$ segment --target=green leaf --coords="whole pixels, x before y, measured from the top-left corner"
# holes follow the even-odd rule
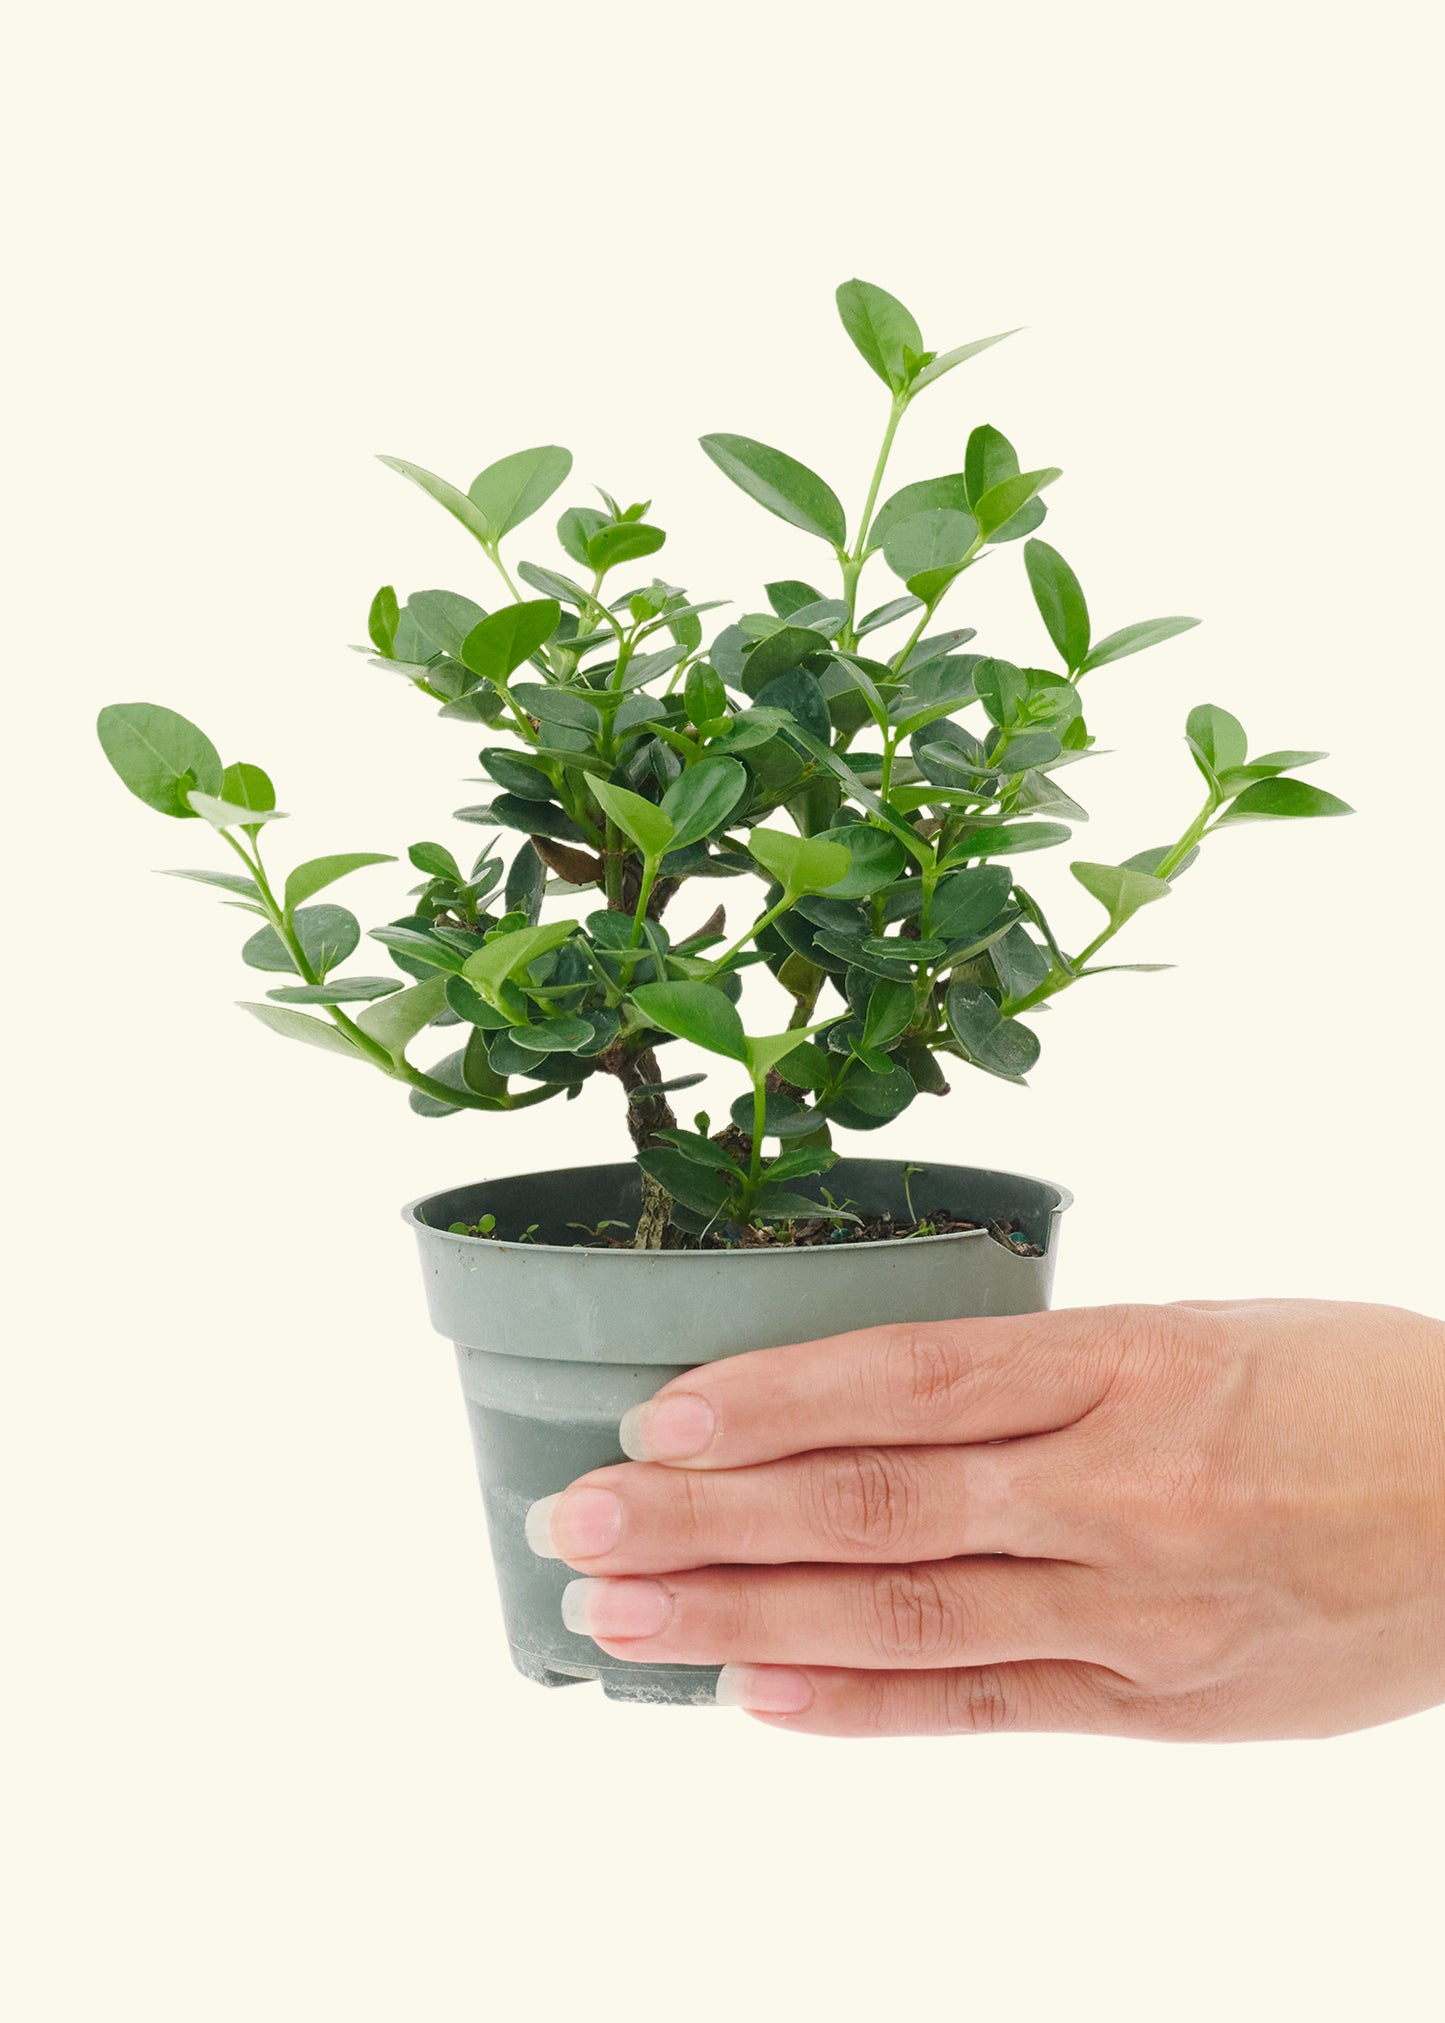
[[[1111,928],[1118,928],[1144,906],[1169,895],[1173,889],[1169,882],[1127,865],[1113,866],[1077,860],[1069,866],[1072,874],[1108,911]]]
[[[255,811],[258,816],[275,812],[275,789],[269,777],[262,768],[238,761],[226,767],[223,773],[219,799],[235,807]],[[257,824],[247,825],[251,834],[256,834]]]
[[[987,538],[996,533],[1015,517],[1038,493],[1063,475],[1060,467],[1047,467],[1009,477],[990,487],[976,500],[973,509],[980,534]]]
[[[224,771],[217,750],[199,729],[185,718],[163,706],[138,703],[109,705],[101,710],[96,727],[104,754],[126,787],[155,811],[176,818],[188,818],[198,812],[189,805],[187,794],[193,790],[219,796]]]
[[[348,958],[359,944],[360,928],[355,916],[340,906],[325,904],[298,910],[289,922],[307,962],[322,976]],[[250,966],[262,970],[296,972],[296,963],[274,928],[269,924],[252,935],[242,948],[242,959]]]
[[[902,303],[883,289],[859,279],[851,279],[836,290],[836,302],[843,325],[861,356],[892,392],[902,391],[910,378],[904,352],[911,351],[916,357],[924,351],[921,333],[915,319]]]
[[[590,790],[606,814],[649,859],[660,859],[672,844],[674,833],[673,821],[660,807],[631,791],[595,778],[588,778]]]
[[[558,520],[556,531],[559,542],[571,559],[582,565],[588,565],[587,543],[596,532],[609,523],[606,515],[597,509],[588,507],[574,507],[564,512]]]
[[[750,787],[746,768],[734,758],[707,758],[684,771],[665,792],[660,810],[672,823],[673,831],[668,848],[677,851],[709,836],[724,826]]]
[[[490,523],[469,497],[447,481],[419,466],[403,459],[382,455],[378,460],[414,483],[440,504],[484,546],[492,539]]]
[[[389,853],[340,853],[311,859],[295,867],[286,878],[283,906],[288,915],[317,892],[354,871],[374,864],[397,861]]]
[[[848,823],[823,833],[819,839],[839,845],[848,853],[849,870],[826,888],[830,899],[852,900],[869,896],[892,884],[902,873],[906,861],[906,852],[896,836],[866,823]]]
[[[408,973],[415,974],[414,964],[419,960],[430,970],[435,969],[450,973],[460,973],[466,959],[464,953],[429,928],[404,924],[389,924],[369,931],[370,938],[377,940],[402,962]]]
[[[281,1003],[330,1005],[374,1000],[401,990],[403,986],[398,977],[356,976],[316,985],[283,986],[268,992],[268,998]]]
[[[684,697],[689,717],[695,726],[716,722],[723,718],[728,709],[728,700],[725,686],[720,675],[705,662],[697,662],[688,670],[684,684]]]
[[[462,642],[461,659],[470,672],[500,688],[554,633],[561,619],[560,605],[553,598],[507,605],[478,623]]]
[[[271,1003],[240,1001],[240,1006],[265,1025],[282,1036],[360,1061],[367,1058],[338,1028],[330,1023]]]
[[[801,1146],[782,1154],[765,1166],[763,1178],[770,1187],[785,1180],[820,1174],[829,1170],[837,1163],[839,1155],[828,1146]]]
[[[569,604],[580,607],[589,602],[589,594],[582,586],[563,574],[544,567],[524,561],[517,565],[517,575],[532,588],[562,604]]]
[[[546,868],[530,838],[520,846],[508,870],[504,890],[504,899],[507,910],[525,913],[529,925],[537,925],[545,890]]]
[[[577,920],[568,920],[518,928],[509,933],[496,935],[465,961],[463,973],[469,981],[494,994],[501,985],[527,968],[541,956],[568,940],[577,929]]]
[[[926,512],[940,510],[971,516],[966,484],[962,474],[950,474],[909,484],[893,494],[878,508],[868,532],[867,546],[870,553],[886,543],[890,533],[904,522]]]
[[[960,364],[1018,332],[1017,328],[963,344],[937,356],[916,373],[911,383],[912,391],[917,393]]]
[[[854,631],[860,639],[873,631],[893,623],[922,609],[922,600],[910,594],[893,600],[877,608],[858,621]]]
[[[446,878],[459,885],[464,882],[460,868],[451,852],[443,844],[423,841],[408,847],[408,858],[413,867],[430,877]]]
[[[709,1051],[746,1063],[748,1058],[747,1043],[740,1015],[729,999],[711,985],[698,982],[669,982],[640,985],[631,994],[631,999],[649,1023]]]
[[[898,980],[879,979],[871,990],[864,1019],[863,1044],[868,1047],[881,1048],[898,1039],[912,1022],[916,1007],[913,987]]]
[[[1185,616],[1173,616],[1135,623],[1109,635],[1094,646],[1082,664],[1082,672],[1087,672],[1151,647],[1198,625],[1199,619]]]
[[[1082,588],[1070,566],[1052,546],[1036,538],[1028,541],[1024,549],[1025,567],[1036,604],[1051,639],[1071,674],[1084,663],[1090,645],[1090,620]]]
[[[710,1217],[716,1216],[726,1205],[730,1192],[729,1182],[717,1174],[708,1172],[674,1147],[653,1147],[637,1155],[637,1164],[654,1179],[676,1200],[695,1212]]]
[[[1186,733],[1214,774],[1243,766],[1247,756],[1247,738],[1242,724],[1229,712],[1215,705],[1200,705],[1191,710],[1186,721]]]
[[[967,506],[970,511],[989,489],[1019,473],[1019,461],[1013,446],[1001,432],[987,424],[981,424],[971,432],[966,445],[963,473]]]
[[[487,617],[486,611],[472,599],[458,593],[442,590],[414,592],[409,598],[403,615],[411,624],[419,645],[434,652],[446,653],[452,660],[461,660],[463,643],[468,633]]]
[[[215,887],[251,899],[259,897],[259,888],[254,879],[244,874],[184,869],[166,869],[157,874],[181,878]]]
[[[740,488],[775,515],[841,549],[846,539],[846,517],[840,500],[821,477],[785,453],[740,435],[712,434],[700,439],[706,455]]]
[[[586,545],[586,560],[596,570],[607,570],[624,562],[640,559],[659,550],[665,544],[666,534],[662,529],[639,521],[604,525],[589,538]]]
[[[560,724],[595,736],[602,729],[602,720],[596,705],[577,692],[554,685],[528,682],[516,684],[509,693],[521,707],[540,721]]]
[[[978,529],[971,515],[936,506],[891,524],[882,547],[889,569],[912,586],[917,577],[937,571],[952,572],[961,565],[977,537]]]
[[[931,923],[934,933],[952,942],[978,933],[994,921],[1008,900],[1013,876],[1005,866],[984,865],[950,874],[939,882],[934,895]]]
[[[263,823],[287,817],[279,810],[255,810],[191,788],[186,796],[191,809],[218,830],[241,827],[253,834]]]
[[[558,446],[543,446],[514,453],[488,466],[473,480],[467,496],[488,527],[490,539],[494,543],[538,510],[566,479],[573,465],[570,452]]]
[[[850,852],[839,844],[822,837],[805,838],[766,828],[756,828],[747,839],[747,849],[772,877],[784,886],[786,895],[791,899],[808,892],[824,890],[839,883],[849,873],[852,863]]]
[[[823,1108],[828,1121],[852,1130],[872,1130],[886,1125],[908,1107],[917,1093],[917,1086],[903,1067],[893,1062],[887,1075],[874,1074],[860,1061],[851,1064],[839,1091],[826,1100]]]
[[[1290,819],[1346,815],[1355,812],[1344,800],[1307,782],[1286,778],[1260,780],[1245,788],[1218,819],[1216,826],[1252,819]]]
[[[409,1043],[447,1007],[447,977],[438,973],[369,1006],[355,1017],[357,1026],[386,1050],[394,1062],[402,1061]]]
[[[996,1002],[986,991],[955,980],[945,996],[945,1018],[954,1037],[974,1064],[1003,1078],[1021,1079],[1038,1059],[1041,1047],[1036,1035],[1015,1018],[1003,1018]]]
[[[368,636],[382,655],[390,657],[399,619],[399,608],[395,589],[388,585],[379,589],[372,601],[368,616]]]
[[[821,601],[821,594],[812,586],[797,579],[782,579],[765,585],[764,589],[773,612],[780,618],[787,619],[797,610]]]
[[[510,1028],[510,1036],[515,1044],[535,1053],[572,1052],[591,1049],[594,1039],[593,1028],[586,1018],[568,1014],[563,1014],[555,1018],[545,1019],[534,1024],[516,1025]]]
[[[981,858],[1024,853],[1049,847],[1069,839],[1070,831],[1065,825],[1051,822],[1020,822],[1008,824],[984,824],[975,828],[949,851],[943,861],[943,867],[948,868]]]

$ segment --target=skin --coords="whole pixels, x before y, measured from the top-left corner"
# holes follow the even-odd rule
[[[565,1619],[618,1659],[726,1666],[718,1697],[786,1730],[841,1736],[1056,1730],[1209,1741],[1333,1736],[1445,1703],[1445,1323],[1386,1307],[1277,1300],[1101,1308],[870,1330],[736,1357],[682,1375],[624,1421],[623,1449],[638,1460],[593,1472],[533,1509],[528,1536],[583,1577],[567,1589]]]

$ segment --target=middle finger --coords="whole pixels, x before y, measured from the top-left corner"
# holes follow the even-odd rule
[[[1081,1558],[1077,1531],[1051,1503],[1043,1440],[966,1447],[839,1448],[736,1469],[701,1472],[637,1462],[596,1470],[528,1512],[527,1536],[535,1551],[591,1572],[650,1573],[722,1564],[844,1563],[883,1564],[990,1554],[1065,1560]]]

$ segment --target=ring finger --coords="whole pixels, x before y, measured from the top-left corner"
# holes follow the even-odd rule
[[[811,1664],[868,1669],[922,1669],[1007,1663],[1028,1659],[1068,1659],[1109,1664],[1124,1638],[1102,1576],[1088,1568],[1040,1560],[962,1559],[872,1569],[854,1566],[713,1567],[656,1578],[586,1578],[569,1583],[562,1600],[566,1627],[593,1639],[612,1655],[641,1662]]]

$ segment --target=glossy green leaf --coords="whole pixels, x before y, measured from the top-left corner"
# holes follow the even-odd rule
[[[468,980],[486,992],[495,994],[502,984],[519,975],[541,956],[562,945],[577,931],[578,923],[572,919],[518,928],[507,934],[498,934],[465,961],[463,973]]]
[[[1012,874],[1006,867],[989,864],[952,873],[941,879],[935,891],[930,923],[934,933],[951,942],[976,934],[993,922],[1007,901],[1012,886]]]
[[[1111,927],[1117,928],[1144,906],[1169,895],[1172,889],[1168,881],[1127,865],[1114,866],[1077,860],[1070,865],[1071,874],[1107,909]]]
[[[558,520],[556,529],[558,540],[570,558],[581,565],[588,565],[588,541],[603,527],[609,523],[606,515],[597,509],[589,507],[573,507],[564,512]]]
[[[537,511],[567,478],[573,464],[570,452],[558,446],[544,446],[516,452],[497,461],[479,473],[468,489],[468,498],[486,523],[493,544]]]
[[[1035,1034],[1015,1018],[1003,1018],[996,1002],[986,991],[956,980],[949,988],[945,1000],[945,1015],[949,1028],[972,1062],[985,1070],[1008,1079],[1021,1079],[1037,1061],[1041,1046]]]
[[[850,851],[824,837],[805,838],[766,828],[755,828],[747,838],[747,848],[756,861],[793,897],[809,892],[820,891],[837,884],[847,876],[852,866]]]
[[[531,658],[556,630],[562,614],[555,599],[544,599],[505,606],[477,624],[463,641],[461,658],[470,672],[502,688],[513,672]]]
[[[813,586],[796,579],[783,579],[764,585],[771,609],[779,618],[788,619],[795,610],[817,603],[822,595]]]
[[[712,985],[699,982],[661,982],[637,986],[630,998],[650,1024],[707,1050],[747,1063],[747,1042],[740,1016],[731,1001]]]
[[[892,523],[883,542],[883,555],[890,569],[912,586],[919,576],[939,571],[952,572],[962,564],[977,538],[978,528],[969,514],[936,506]]]
[[[394,587],[387,585],[379,589],[372,600],[368,616],[368,636],[379,652],[387,657],[391,655],[399,618],[399,605]]]
[[[337,1027],[327,1021],[288,1009],[280,1005],[264,1002],[240,1001],[240,1007],[278,1034],[360,1062],[367,1057]]]
[[[281,1003],[329,1005],[372,1001],[399,991],[404,987],[398,977],[362,976],[336,978],[325,984],[285,986],[268,991],[268,998]]]
[[[282,811],[253,809],[192,788],[186,796],[192,811],[218,830],[241,827],[252,834],[264,823],[287,818]]]
[[[359,944],[360,928],[355,916],[340,906],[326,904],[298,909],[290,922],[305,959],[322,977],[350,956]],[[242,948],[242,959],[251,967],[264,970],[295,972],[296,964],[275,929],[268,924],[251,937]]]
[[[139,703],[107,705],[98,715],[97,732],[105,755],[127,789],[159,813],[185,819],[197,813],[187,798],[192,789],[218,797],[224,772],[219,754],[208,738],[190,721],[161,705]]]
[[[676,1200],[700,1215],[715,1217],[726,1205],[730,1192],[729,1183],[718,1174],[708,1172],[673,1147],[653,1147],[639,1154],[636,1162]]]
[[[254,879],[244,874],[186,869],[166,869],[157,874],[180,878],[214,887],[239,895],[249,900],[259,897],[259,888]]]
[[[992,486],[977,499],[973,509],[979,533],[987,539],[1005,526],[1046,487],[1063,475],[1060,467],[1046,467],[1009,477]]]
[[[902,391],[911,376],[905,354],[911,351],[916,359],[924,350],[921,333],[915,319],[900,301],[883,289],[857,278],[843,283],[836,291],[837,308],[847,333],[864,360],[892,392]]]
[[[975,859],[1025,853],[1049,847],[1069,839],[1070,830],[1062,824],[1047,822],[1018,822],[1006,824],[983,824],[976,827],[948,852],[943,862],[946,868]]]
[[[219,799],[237,808],[253,811],[258,818],[274,813],[276,804],[274,787],[270,778],[262,768],[248,763],[236,762],[224,768]],[[246,825],[253,835],[260,824]]]
[[[1195,627],[1201,622],[1194,617],[1174,616],[1138,622],[1109,635],[1092,647],[1081,668],[1085,673],[1148,648]]]
[[[906,852],[896,835],[865,823],[848,823],[821,833],[820,840],[836,844],[848,853],[849,867],[843,876],[826,887],[828,897],[836,899],[851,900],[869,896],[889,886],[901,875],[907,860]]]
[[[894,599],[875,609],[859,620],[855,628],[856,634],[860,639],[872,632],[915,614],[923,608],[921,600],[911,594]]]
[[[1025,565],[1033,597],[1051,639],[1070,673],[1083,665],[1090,647],[1090,620],[1083,591],[1072,569],[1055,548],[1037,538],[1027,541],[1024,550]]]
[[[283,909],[289,914],[320,890],[356,870],[376,864],[397,861],[389,853],[334,853],[308,860],[295,867],[287,876],[284,892]]]
[[[674,823],[661,808],[637,794],[608,782],[592,778],[589,782],[589,789],[607,815],[648,858],[660,859],[673,843]]]
[[[355,1017],[357,1026],[386,1050],[394,1061],[402,1060],[411,1041],[447,1008],[447,976],[436,974],[401,991],[369,1005]]]
[[[604,525],[589,537],[586,547],[586,558],[593,570],[606,570],[625,562],[640,559],[657,551],[665,544],[665,530],[639,522],[626,522],[620,524]]]
[[[1243,726],[1230,712],[1214,705],[1200,705],[1191,710],[1186,721],[1186,733],[1214,774],[1242,766],[1247,758],[1247,738]]]
[[[441,877],[460,885],[463,881],[462,873],[451,851],[439,843],[423,841],[408,847],[408,858],[413,867],[430,877]]]
[[[773,514],[839,548],[846,540],[846,517],[841,502],[822,478],[786,453],[737,434],[711,434],[700,439],[706,455],[737,485]]]
[[[826,1099],[822,1107],[829,1122],[851,1130],[871,1130],[881,1128],[894,1119],[912,1102],[917,1092],[916,1084],[902,1066],[893,1062],[887,1075],[873,1074],[860,1062],[853,1062],[838,1092]]]
[[[912,390],[915,394],[960,364],[1012,336],[1020,327],[971,341],[938,355],[916,373],[912,381]]]
[[[1355,811],[1337,796],[1303,781],[1281,777],[1259,781],[1247,787],[1220,815],[1217,826],[1255,819],[1292,819],[1347,815]]]
[[[967,488],[962,474],[950,474],[909,484],[893,494],[876,510],[869,532],[867,545],[870,553],[885,546],[889,536],[897,527],[923,513],[934,511],[948,511],[971,517]]]
[[[491,538],[490,526],[484,514],[476,507],[468,496],[446,480],[420,466],[403,459],[382,455],[378,460],[414,483],[440,504],[482,544],[487,545]]]
[[[667,847],[678,851],[709,836],[724,826],[750,787],[747,771],[739,761],[727,757],[708,758],[687,769],[665,792],[660,810],[671,820],[673,831]]]

